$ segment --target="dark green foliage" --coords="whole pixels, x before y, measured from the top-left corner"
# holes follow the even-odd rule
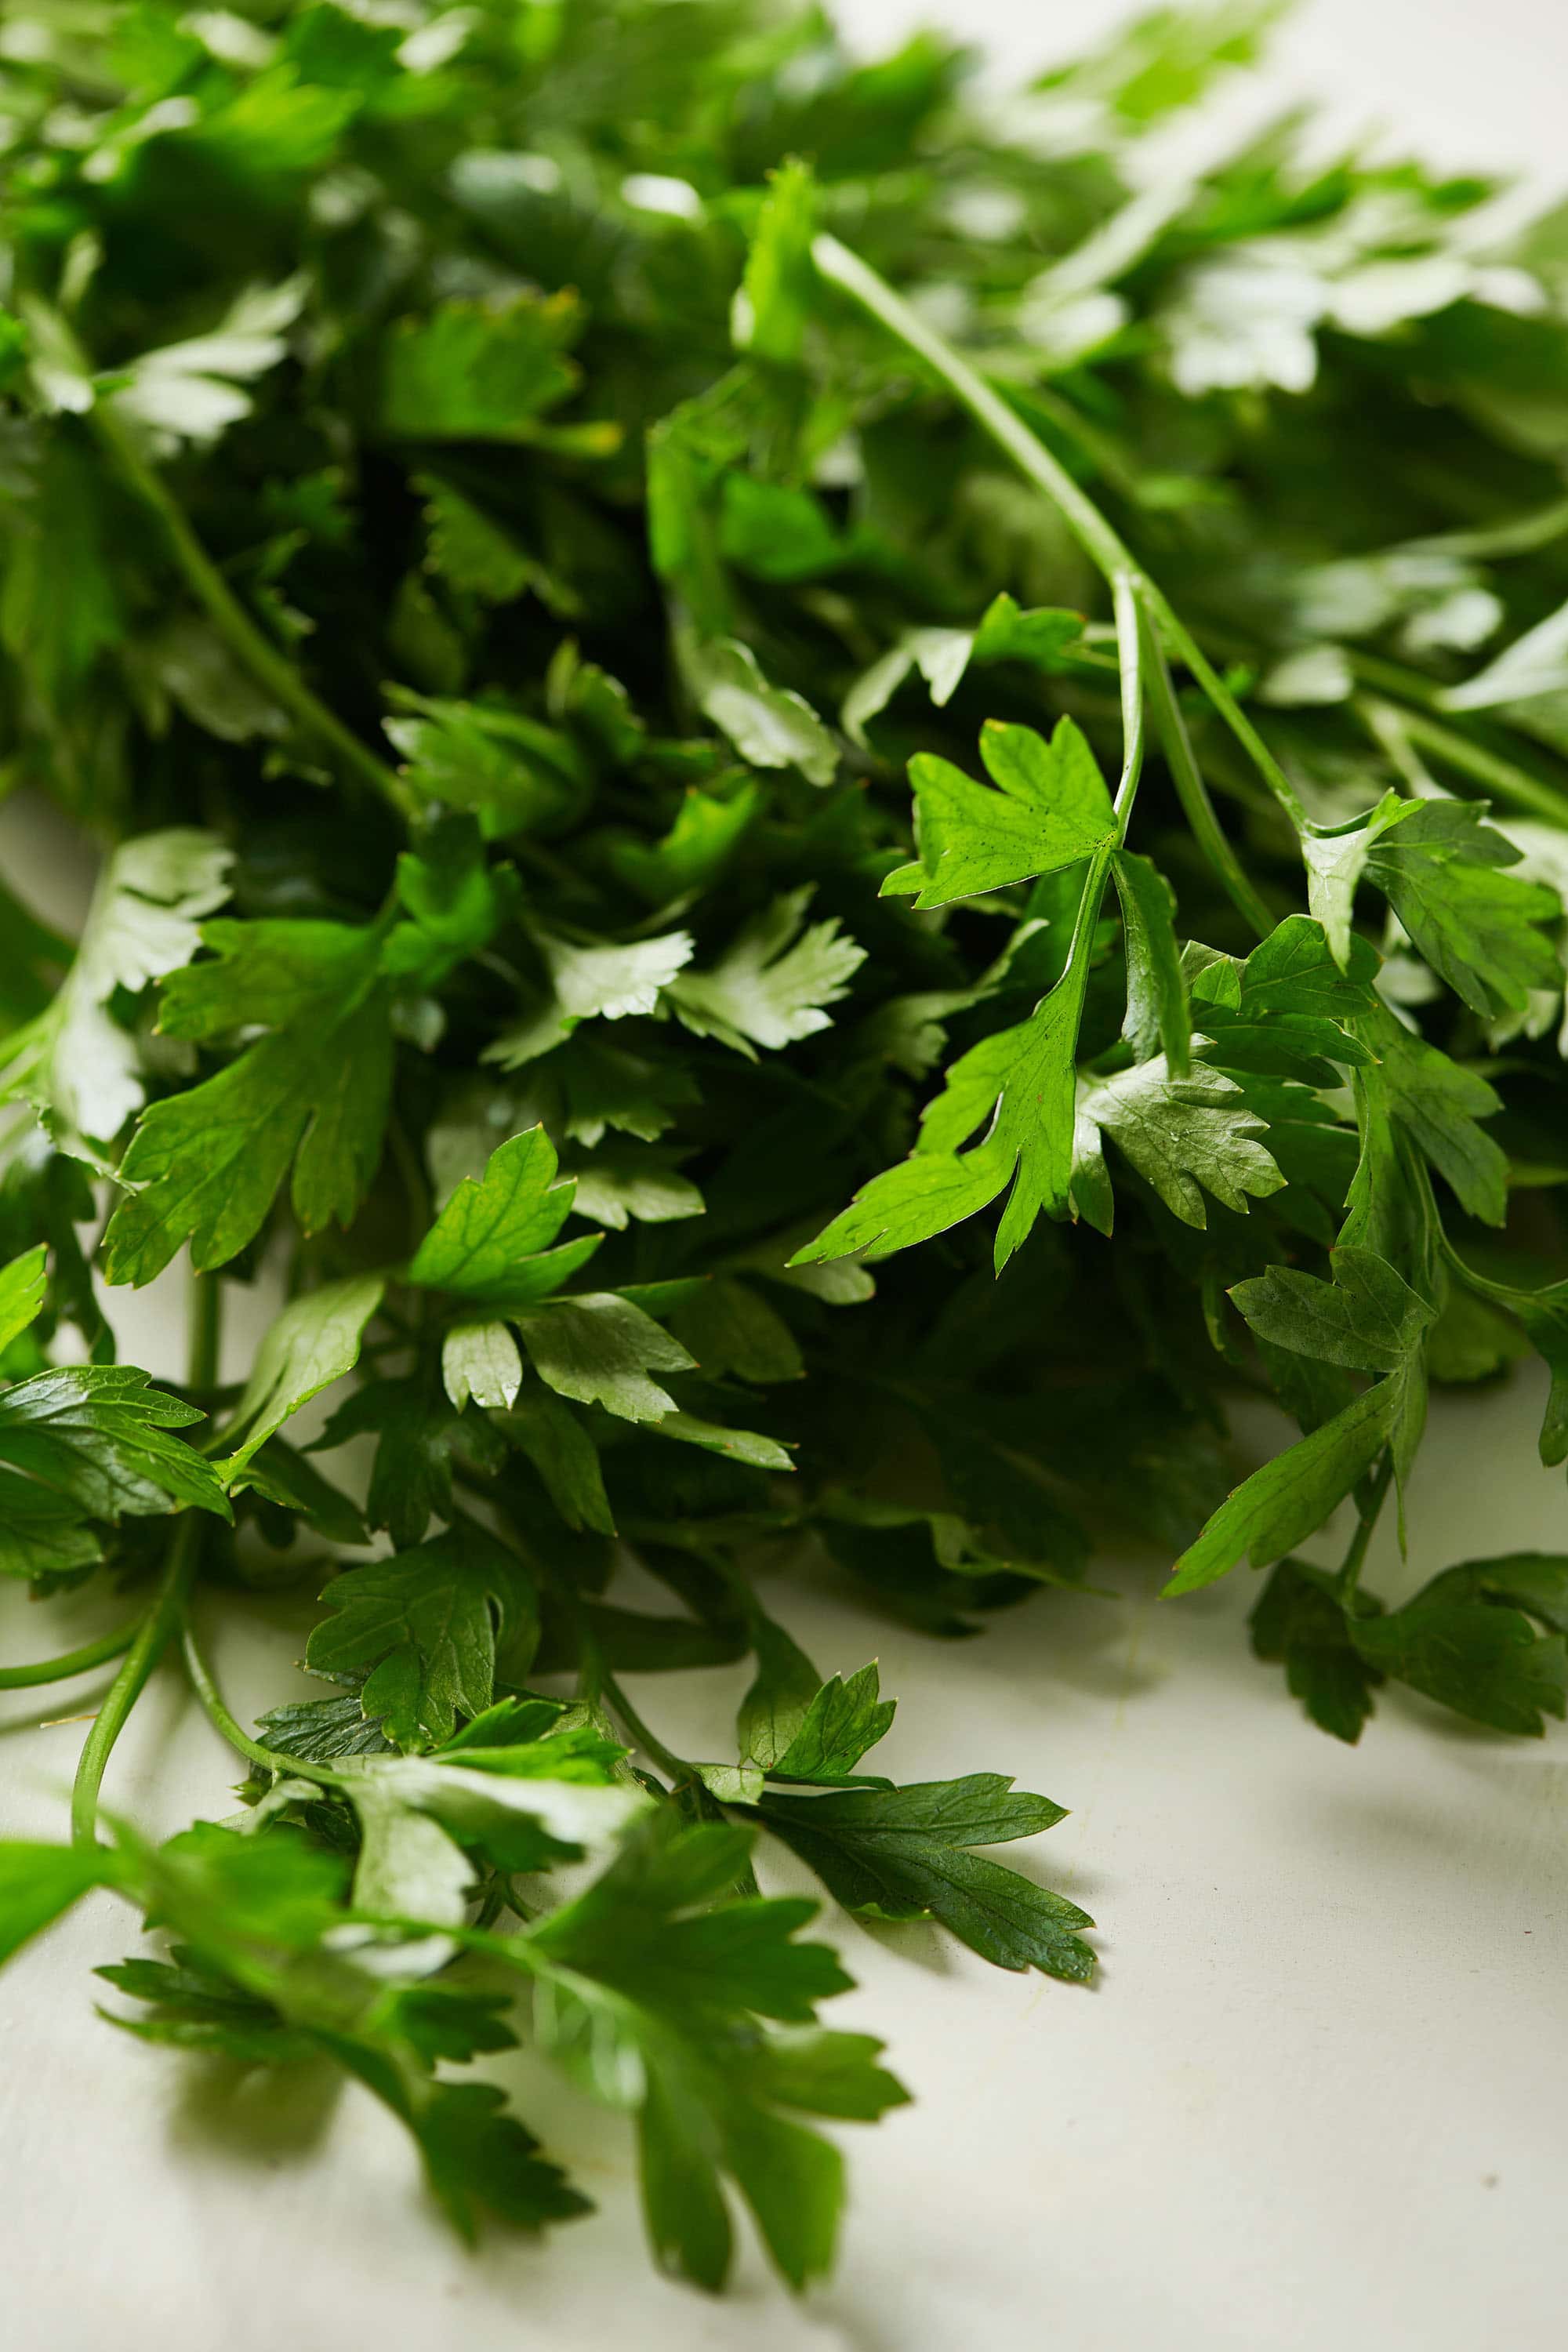
[[[392,13],[290,0],[233,16],[152,0],[82,11],[18,0],[0,56],[7,181],[0,342],[0,750],[6,787],[44,789],[109,852],[78,940],[0,895],[0,1568],[48,1597],[100,1573],[124,1596],[124,1664],[84,1746],[73,1845],[0,1848],[0,1950],[105,1884],[174,1944],[106,1971],[132,2031],[252,2064],[335,2064],[403,2123],[456,2229],[564,2221],[584,2204],[490,2084],[438,2074],[527,2034],[634,2125],[656,2258],[708,2288],[728,2274],[735,2191],[794,2287],[827,2267],[843,2196],[839,2153],[800,2116],[869,2120],[903,2097],[869,2041],[816,2022],[847,1979],[799,1900],[758,1892],[783,1843],[862,1917],[934,1920],[995,1965],[1087,1978],[1086,1914],[988,1851],[1050,1827],[1061,1809],[989,1769],[904,1787],[867,1766],[893,1718],[874,1665],[825,1676],[794,1634],[788,1571],[814,1547],[868,1613],[956,1639],[1135,1537],[1177,1557],[1177,1594],[1250,1561],[1269,1570],[1252,1638],[1322,1728],[1352,1741],[1393,1683],[1493,1731],[1537,1735],[1564,1707],[1568,1597],[1556,1555],[1464,1562],[1391,1608],[1362,1581],[1372,1526],[1416,1472],[1431,1382],[1489,1380],[1532,1349],[1552,1370],[1542,1458],[1568,1455],[1568,1098],[1562,1050],[1568,792],[1568,326],[1549,235],[1479,263],[1469,215],[1489,189],[1354,158],[1314,173],[1286,129],[1151,205],[1142,138],[1255,51],[1271,8],[1162,9],[1035,90],[1104,143],[1015,142],[935,35],[868,67],[790,0],[495,0]],[[98,1783],[117,1727],[169,1643],[250,1772],[248,1828],[94,1845]],[[286,1573],[321,1596],[302,1648],[323,1690],[237,1725],[204,1663],[207,1612]],[[620,1678],[747,1660],[733,1756],[678,1756]],[[113,1291],[181,1262],[198,1276],[186,1382],[117,1363]],[[1231,1458],[1226,1412],[1237,1393],[1272,1396],[1301,1433],[1260,1469]],[[242,1387],[225,1385],[220,1302],[259,1281],[272,1318]],[[1354,1533],[1337,1570],[1296,1556],[1348,1502]],[[623,1547],[663,1591],[622,1591]]]

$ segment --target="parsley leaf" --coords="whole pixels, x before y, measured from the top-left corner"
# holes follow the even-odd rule
[[[224,1265],[258,1233],[292,1164],[291,1202],[307,1233],[353,1219],[379,1161],[391,1077],[391,1035],[380,978],[380,939],[374,931],[324,921],[278,921],[206,924],[201,936],[215,958],[174,976],[165,988],[161,1025],[174,1037],[211,1042],[259,1021],[269,1032],[209,1080],[151,1105],[139,1122],[120,1170],[130,1193],[114,1213],[106,1241],[106,1266],[110,1281],[145,1284],[188,1242],[198,1268]]]

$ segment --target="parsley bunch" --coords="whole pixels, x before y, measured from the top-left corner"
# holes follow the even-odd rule
[[[1431,1381],[1485,1381],[1533,1348],[1552,1369],[1542,1460],[1568,1457],[1568,1105],[1561,1051],[1568,837],[1568,227],[1560,215],[1499,247],[1481,183],[1351,160],[1309,168],[1289,121],[1181,182],[1149,175],[1144,138],[1254,50],[1269,9],[1160,12],[1006,104],[968,95],[963,55],[931,35],[858,64],[819,13],[754,0],[470,0],[463,7],[18,0],[0,34],[6,309],[0,321],[0,651],[5,786],[48,792],[104,848],[84,933],[68,942],[5,895],[0,953],[0,1567],[47,1602],[95,1578],[121,1595],[119,1630],[72,1654],[0,1668],[9,1689],[117,1666],[81,1753],[71,1843],[0,1845],[0,1952],[107,1885],[174,1943],[106,1970],[130,2032],[259,2065],[335,2063],[401,2118],[458,2230],[565,2221],[586,2202],[488,2082],[449,2072],[525,2034],[636,2126],[655,2256],[705,2287],[727,2276],[735,2189],[792,2285],[827,2268],[842,2196],[838,2149],[805,2118],[870,2120],[905,2096],[870,2040],[816,2021],[847,1979],[803,1900],[757,1892],[755,1843],[780,1841],[852,1912],[934,1919],[997,1966],[1088,1977],[1083,1912],[990,1855],[1060,1815],[995,1772],[900,1788],[865,1765],[893,1716],[872,1665],[826,1676],[789,1633],[788,1569],[814,1548],[878,1613],[950,1637],[1042,1587],[1081,1583],[1097,1536],[1177,1557],[1172,1593],[1268,1566],[1253,1640],[1323,1728],[1353,1741],[1389,1678],[1508,1732],[1565,1711],[1568,1557],[1464,1561],[1391,1608],[1361,1580],[1371,1529],[1413,1471]],[[248,1771],[243,1813],[153,1845],[98,1806],[114,1739],[166,1651]],[[321,1595],[305,1661],[321,1695],[237,1722],[205,1654],[228,1595],[299,1577]],[[621,1677],[751,1661],[731,1756],[672,1754]],[[112,1294],[181,1262],[193,1286],[188,1377],[163,1387],[117,1360]],[[260,1280],[281,1302],[242,1389],[218,1381],[225,1291]],[[1226,1405],[1271,1396],[1300,1434],[1232,1490]],[[1293,1556],[1345,1503],[1354,1532],[1337,1570]],[[668,1597],[632,1606],[616,1577],[628,1554]]]

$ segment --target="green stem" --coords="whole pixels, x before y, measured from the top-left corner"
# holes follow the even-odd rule
[[[1074,479],[992,387],[863,260],[829,234],[821,234],[813,241],[813,257],[819,273],[855,300],[908,348],[924,359],[994,441],[1011,457],[1021,471],[1057,506],[1080,546],[1109,583],[1119,573],[1138,574],[1137,560]]]
[[[197,1640],[187,1609],[184,1612],[181,1631],[183,1656],[194,1691],[205,1714],[225,1740],[247,1759],[282,1776],[301,1778],[330,1787],[344,1786],[344,1777],[321,1765],[268,1748],[247,1736],[227,1706]]]
[[[1358,1517],[1358,1524],[1337,1577],[1338,1591],[1342,1601],[1347,1601],[1356,1588],[1372,1537],[1393,1479],[1394,1466],[1392,1454],[1386,1454],[1364,1508]]]
[[[824,234],[813,240],[813,258],[821,275],[854,299],[908,348],[922,358],[1026,478],[1056,506],[1080,547],[1111,586],[1124,576],[1149,614],[1164,646],[1190,669],[1215,709],[1245,749],[1299,832],[1306,824],[1306,810],[1290,781],[1155,583],[1142,571],[1131,551],[1073,478],[1000,395],[866,263],[832,236]]]
[[[99,1793],[110,1756],[141,1693],[183,1616],[202,1540],[201,1514],[188,1507],[175,1522],[165,1565],[151,1604],[134,1633],[122,1664],[91,1726],[79,1759],[72,1794],[71,1817],[73,1842],[89,1846],[95,1843]],[[195,1275],[188,1303],[188,1371],[192,1386],[207,1390],[215,1384],[221,1336],[222,1292],[219,1276]]]
[[[193,530],[184,512],[155,470],[147,465],[108,400],[100,400],[91,412],[91,425],[133,493],[158,519],[174,558],[189,587],[239,663],[329,756],[341,773],[370,787],[406,821],[417,814],[416,801],[401,778],[368,749],[308,688],[292,662],[279,650],[249,617]]]
[[[192,1280],[188,1300],[187,1346],[188,1351],[187,1387],[209,1392],[218,1386],[224,1298],[222,1275],[212,1273],[196,1275]]]
[[[1246,751],[1300,835],[1309,821],[1305,804],[1253,724],[1162,593],[1152,582],[1144,581],[1142,595],[1169,651],[1188,668],[1215,710]]]
[[[1486,786],[1516,807],[1542,816],[1559,826],[1568,824],[1568,794],[1559,791],[1424,711],[1399,707],[1388,712],[1411,742],[1421,746],[1459,772]],[[1365,715],[1373,725],[1377,713],[1389,709],[1368,699]]]
[[[1111,583],[1118,649],[1123,741],[1123,764],[1115,799],[1119,846],[1125,843],[1142,771],[1145,748],[1144,641],[1146,633],[1133,574],[1119,572]]]
[[[34,1687],[75,1677],[121,1654],[132,1643],[138,1629],[134,1623],[120,1628],[72,1652],[36,1664],[0,1667],[0,1690]]]
[[[1150,692],[1153,703],[1155,726],[1188,826],[1235,906],[1259,939],[1267,937],[1275,927],[1269,910],[1241,866],[1223,830],[1194,756],[1162,647],[1155,644],[1150,667]]]
[[[691,1768],[665,1746],[649,1728],[636,1711],[614,1675],[601,1661],[598,1666],[598,1679],[600,1690],[634,1740],[672,1782],[677,1783],[692,1779]]]
[[[72,1841],[79,1846],[95,1844],[99,1793],[110,1756],[130,1714],[177,1624],[195,1570],[201,1538],[200,1514],[187,1509],[176,1522],[166,1563],[152,1602],[84,1742],[73,1788],[71,1811]]]

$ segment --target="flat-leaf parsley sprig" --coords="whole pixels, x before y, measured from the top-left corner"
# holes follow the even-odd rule
[[[1485,1381],[1533,1349],[1551,1369],[1542,1460],[1568,1456],[1564,897],[1568,890],[1568,246],[1559,216],[1489,243],[1486,183],[1371,162],[1311,166],[1288,128],[1152,191],[1142,142],[1256,49],[1272,9],[1158,12],[999,110],[934,35],[864,66],[814,11],[754,0],[489,0],[370,16],[321,0],[194,15],[166,0],[82,10],[22,0],[0,57],[8,148],[0,360],[0,643],[5,787],[48,793],[104,852],[81,936],[62,939],[6,887],[0,928],[0,1565],[40,1602],[100,1586],[104,1632],[0,1664],[0,1689],[101,1677],[65,1842],[0,1844],[0,1954],[108,1886],[159,1938],[104,1973],[125,2031],[256,2066],[336,2066],[392,2111],[458,2231],[568,2222],[588,2201],[492,2084],[459,2071],[524,2037],[632,2126],[655,2259],[708,2289],[727,2278],[738,2204],[794,2288],[830,2266],[844,2191],[835,2123],[872,2121],[907,2096],[872,2038],[818,2020],[849,1980],[804,1897],[761,1891],[781,1846],[859,1917],[932,1920],[989,1963],[1081,1983],[1095,1967],[1084,1911],[995,1855],[1061,1813],[992,1769],[909,1786],[876,1769],[895,1712],[874,1664],[812,1660],[791,1630],[791,1570],[825,1553],[868,1615],[950,1638],[1044,1588],[1083,1586],[1096,1542],[1158,1549],[1178,1596],[1248,1561],[1268,1570],[1251,1636],[1318,1725],[1354,1741],[1389,1682],[1500,1731],[1537,1735],[1568,1698],[1568,1556],[1527,1554],[1448,1564],[1396,1606],[1364,1580],[1372,1531],[1416,1467],[1430,1384]],[[244,1773],[242,1811],[154,1845],[102,1795],[117,1740],[159,1661],[175,1664]],[[300,1580],[318,1598],[300,1696],[239,1720],[210,1660],[235,1591]],[[727,1753],[679,1754],[636,1677],[740,1664],[746,1685]],[[119,1361],[115,1290],[188,1270],[192,1344],[181,1381]],[[1237,1484],[1225,1414],[1237,1395],[1272,1397],[1300,1434]],[[279,1306],[242,1383],[219,1378],[226,1297],[262,1279]],[[1339,1565],[1300,1553],[1349,1505]]]

